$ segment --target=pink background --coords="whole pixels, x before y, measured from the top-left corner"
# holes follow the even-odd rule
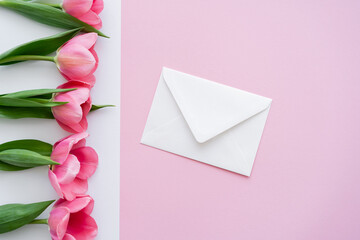
[[[249,1],[231,0],[123,0],[122,24],[122,108],[121,183],[121,240],[219,240],[310,239],[323,240],[342,239],[347,240],[360,239],[360,127],[360,1],[342,0],[335,1],[263,0]],[[139,143],[163,65],[168,67],[272,98],[273,102],[251,177],[249,178],[145,146]]]

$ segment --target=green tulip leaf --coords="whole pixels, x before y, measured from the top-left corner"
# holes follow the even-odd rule
[[[66,104],[68,102],[52,102],[48,100],[40,99],[30,99],[32,98],[26,99],[11,98],[5,97],[0,97],[0,106],[15,107],[52,107]]]
[[[51,108],[47,108],[41,107],[40,108],[36,107],[29,108],[25,107],[12,107],[0,106],[0,118],[14,119],[29,118],[35,118],[50,119],[54,119]]]
[[[108,107],[115,107],[115,105],[95,105],[93,104],[90,111],[93,112],[91,111],[96,111],[96,110]]]
[[[48,37],[32,41],[18,46],[14,48],[7,51],[0,55],[0,65],[8,65],[17,63],[22,61],[16,60],[16,57],[32,55],[39,56],[44,56],[50,54],[54,52],[65,43],[75,36],[81,29],[74,29],[69,31],[58,34]],[[0,1],[0,6],[2,5],[3,1]]]
[[[35,219],[51,205],[55,201],[47,201],[43,202],[29,204],[9,204],[0,206],[0,234],[12,231],[32,222]]]
[[[48,96],[50,93],[50,98],[47,99],[50,99],[52,94],[54,93],[67,92],[71,91],[76,90],[76,88],[72,88],[70,89],[38,89],[21,91],[8,94],[6,94],[0,95],[0,97],[19,98],[39,97],[41,97],[45,95]]]
[[[35,152],[44,156],[49,156],[51,155],[53,146],[50,144],[39,140],[29,139],[25,139],[23,140],[17,140],[8,142],[1,144],[0,145],[0,152],[11,149],[20,149],[29,150]]]
[[[0,171],[20,171],[25,170],[30,168],[19,167],[4,163],[0,161]]]
[[[50,101],[46,99],[36,98],[27,98],[27,100],[38,103],[39,104],[40,104],[44,107],[53,107],[63,105],[69,103],[67,102],[58,102]]]
[[[0,0],[0,6],[14,11],[24,16],[41,23],[52,26],[67,29],[81,28],[82,31],[87,32],[94,32],[101,36],[106,37],[107,36],[95,28],[70,15],[59,9],[53,7],[38,3],[22,1],[18,0]]]
[[[51,158],[47,156],[44,156],[36,152],[28,150],[20,149],[8,149],[10,150],[5,150],[0,152],[0,161],[14,166],[20,167],[29,168],[48,165],[58,165],[60,164],[54,161]]]

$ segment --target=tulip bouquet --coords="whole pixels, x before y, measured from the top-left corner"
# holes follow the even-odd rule
[[[48,201],[29,204],[9,204],[0,206],[0,234],[12,231],[28,224],[45,224],[49,226],[51,238],[55,240],[94,240],[98,231],[96,221],[90,216],[94,207],[94,201],[92,197],[87,195],[88,185],[88,180],[96,171],[98,164],[98,155],[94,149],[86,145],[88,123],[87,118],[88,113],[110,105],[92,105],[91,90],[94,86],[96,81],[94,74],[98,66],[99,60],[94,48],[99,36],[108,37],[98,30],[103,26],[99,15],[104,5],[102,0],[65,0],[56,3],[45,0],[0,0],[0,6],[12,10],[41,23],[70,30],[49,37],[35,40],[10,49],[0,55],[0,66],[11,65],[26,61],[46,61],[55,66],[66,82],[54,89],[36,89],[0,94],[0,118],[16,119],[23,118],[36,118],[55,119],[61,128],[72,134],[60,140],[53,145],[39,140],[31,139],[23,139],[0,144],[0,171],[24,171],[35,167],[48,166],[48,178],[60,200]],[[55,202],[48,219],[37,219],[41,213]]]

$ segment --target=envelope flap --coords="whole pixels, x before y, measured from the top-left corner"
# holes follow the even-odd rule
[[[170,69],[164,67],[163,72],[163,77],[168,87],[191,130],[195,138],[199,143],[203,143],[238,124],[268,108],[271,103],[271,99],[254,94],[224,85],[194,76]]]

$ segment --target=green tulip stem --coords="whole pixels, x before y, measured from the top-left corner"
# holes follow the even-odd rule
[[[43,224],[48,225],[48,219],[36,219],[31,222],[28,224]]]
[[[17,55],[19,56],[14,56],[2,59],[1,61],[0,59],[0,64],[2,64],[10,62],[24,61],[31,60],[35,60],[48,61],[55,62],[54,57],[50,56],[31,55],[30,55]]]

